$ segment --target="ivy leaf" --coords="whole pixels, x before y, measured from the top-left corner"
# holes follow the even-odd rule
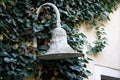
[[[75,74],[70,72],[66,72],[69,77],[75,79],[76,77],[76,75]]]
[[[0,35],[0,40],[1,42],[4,38],[4,37],[1,33]]]
[[[11,75],[15,75],[17,74],[13,71],[9,71],[8,74]]]
[[[0,28],[4,26],[4,24],[1,20],[0,23]]]
[[[24,75],[25,78],[29,77],[29,75],[30,74],[26,73]]]
[[[50,25],[51,24],[47,23],[43,25],[46,27],[49,27]]]
[[[10,62],[15,63],[16,63],[17,59],[12,58],[11,57]]]
[[[1,65],[0,64],[0,73],[3,69]]]
[[[6,6],[4,1],[0,1],[0,5],[4,6],[5,10],[6,8]]]
[[[37,56],[35,55],[33,55],[33,60],[37,60]]]
[[[43,25],[33,24],[33,28],[34,32],[38,32],[44,29]]]
[[[83,80],[83,78],[79,78],[78,80]]]
[[[33,13],[32,16],[33,19],[37,19],[37,14],[35,13]]]
[[[70,66],[71,69],[76,71],[79,72],[81,71],[80,66]]]
[[[49,46],[48,48],[48,45],[41,45],[40,48],[40,50],[46,50],[44,51],[48,50]]]
[[[23,15],[23,14],[22,10],[21,10],[16,7],[13,9],[13,13],[17,16],[18,16],[22,17]]]
[[[6,57],[4,58],[4,62],[9,63],[10,63],[11,59],[10,61],[10,58]]]

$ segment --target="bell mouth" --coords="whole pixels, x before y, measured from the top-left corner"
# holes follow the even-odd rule
[[[46,60],[55,60],[66,59],[71,58],[80,57],[84,54],[79,53],[75,52],[77,53],[58,53],[48,54],[44,54],[39,56],[39,59]]]

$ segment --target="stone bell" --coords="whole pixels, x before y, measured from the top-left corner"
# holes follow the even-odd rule
[[[50,3],[45,3],[39,7],[37,11],[37,18],[38,18],[40,11],[43,6],[48,5],[52,7],[52,9],[53,7],[55,11],[57,16],[57,24],[56,22],[57,27],[53,30],[52,34],[52,38],[50,42],[51,43],[50,47],[46,53],[42,55],[39,56],[39,59],[50,60],[54,60],[63,59],[77,57],[81,56],[82,55],[78,52],[73,50],[67,42],[67,36],[66,32],[62,27],[61,29],[60,18],[60,14],[57,8],[54,4]]]

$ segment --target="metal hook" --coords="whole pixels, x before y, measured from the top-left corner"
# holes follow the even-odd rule
[[[41,9],[43,6],[48,5],[52,7],[54,9],[57,16],[57,24],[56,22],[57,27],[61,27],[60,21],[61,22],[60,18],[60,14],[58,8],[52,3],[45,3],[41,5],[38,9],[36,13],[37,13],[37,17],[36,20],[37,20]]]

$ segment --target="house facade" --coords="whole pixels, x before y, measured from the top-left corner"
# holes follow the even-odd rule
[[[93,54],[87,54],[88,57],[93,59],[93,61],[90,61],[89,65],[88,63],[88,68],[93,74],[86,80],[120,80],[120,5],[119,7],[116,11],[112,11],[114,12],[110,14],[110,21],[105,22],[105,32],[107,33],[108,43],[105,48],[101,53]],[[82,31],[88,35],[87,37],[88,37],[90,41],[93,41],[95,38],[94,32],[88,31],[84,29],[80,30]]]

